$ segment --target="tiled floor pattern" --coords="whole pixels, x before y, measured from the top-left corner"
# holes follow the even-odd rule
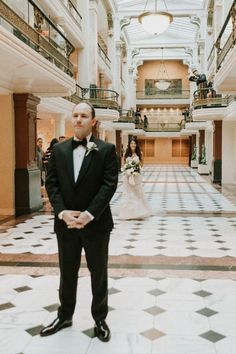
[[[111,234],[110,253],[111,256],[129,255],[136,256],[174,256],[185,257],[189,256],[212,257],[222,257],[229,256],[236,257],[236,217],[219,217],[213,216],[209,217],[195,216],[164,216],[152,216],[150,219],[141,221],[120,221],[115,218],[115,227]],[[13,228],[11,228],[1,234],[0,241],[0,253],[20,254],[28,252],[34,254],[53,254],[57,253],[57,245],[53,228],[53,215],[39,215],[27,220]]]
[[[93,321],[90,314],[90,277],[80,277],[78,291],[78,300],[73,327],[47,338],[39,338],[38,333],[43,325],[49,322],[56,317],[58,276],[51,276],[33,277],[26,275],[11,276],[5,275],[0,277],[1,296],[0,313],[0,353],[5,354],[13,353],[38,354],[46,353],[50,354],[79,353],[95,354],[100,353],[128,354],[133,353],[142,354],[146,353],[185,354],[234,354],[236,342],[235,330],[236,326],[236,282],[232,280],[219,280],[183,279],[171,278],[167,279],[155,278],[140,278],[128,277],[119,279],[109,278],[110,304],[109,323],[113,333],[111,341],[105,344],[98,341],[93,335]]]
[[[90,314],[91,297],[89,276],[82,276],[79,280],[77,305],[73,326],[47,338],[40,338],[38,334],[42,325],[49,323],[55,317],[58,304],[58,275],[49,275],[46,270],[49,263],[42,261],[43,257],[51,262],[51,266],[57,269],[55,259],[57,250],[52,215],[43,213],[22,221],[15,226],[13,221],[0,226],[0,307],[0,354],[160,354],[236,354],[236,283],[235,279],[236,253],[236,206],[234,198],[228,199],[193,170],[179,166],[148,166],[143,171],[145,192],[155,214],[148,220],[119,221],[116,216],[121,190],[121,182],[112,202],[115,224],[110,243],[109,300],[110,309],[108,322],[112,330],[112,340],[108,343],[102,343],[93,337],[93,321]],[[8,267],[16,273],[7,276],[3,259],[14,259],[14,255],[26,265],[21,272],[16,263]],[[42,260],[36,271],[32,270],[36,260]],[[192,264],[197,264],[201,272],[193,269]],[[175,268],[180,270],[181,276],[176,276]]]
[[[144,190],[154,213],[155,214],[162,212],[180,212],[191,213],[202,212],[200,213],[210,212],[217,213],[236,212],[236,205],[222,195],[210,184],[205,179],[190,168],[178,166],[164,166],[159,167],[151,166],[145,168],[143,174]],[[117,207],[122,190],[122,175],[121,177],[117,192],[112,201],[114,215],[117,215]]]

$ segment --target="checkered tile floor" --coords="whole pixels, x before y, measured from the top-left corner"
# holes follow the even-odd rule
[[[30,256],[39,257],[46,254],[50,259],[57,251],[55,236],[53,232],[53,216],[42,213],[0,233],[0,304],[0,354],[160,354],[236,354],[236,276],[234,268],[236,257],[236,207],[234,203],[221,194],[203,178],[190,169],[179,166],[147,166],[143,172],[144,188],[146,196],[154,212],[153,216],[147,220],[119,221],[117,214],[122,185],[122,176],[116,194],[111,202],[115,223],[110,245],[111,264],[109,274],[117,272],[117,276],[109,276],[109,303],[110,307],[108,323],[112,331],[112,337],[110,343],[100,343],[93,335],[93,322],[90,312],[91,295],[89,277],[82,275],[79,280],[77,306],[72,327],[46,338],[41,338],[38,334],[41,328],[55,318],[58,304],[58,292],[59,276],[50,274],[45,263],[35,270],[35,275],[31,275],[30,266],[21,268],[14,264],[14,270],[8,263],[9,275],[6,270],[6,265],[1,259],[14,256],[27,263]],[[191,266],[191,260],[196,260],[200,272]],[[214,268],[219,262],[222,266],[219,273]],[[179,276],[175,273],[174,269],[182,269]],[[152,267],[152,277],[147,271]]]

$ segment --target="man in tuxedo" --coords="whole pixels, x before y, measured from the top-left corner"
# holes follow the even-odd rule
[[[98,139],[92,135],[92,127],[96,124],[95,111],[91,104],[83,102],[75,106],[72,115],[72,123],[74,131],[74,137],[54,146],[50,160],[46,182],[46,187],[50,201],[55,211],[55,222],[54,227],[57,237],[59,254],[60,280],[59,294],[60,304],[57,317],[52,323],[41,330],[40,335],[45,336],[51,335],[66,327],[72,326],[72,319],[76,303],[77,282],[81,259],[81,252],[84,248],[88,268],[91,276],[92,294],[92,303],[91,310],[95,323],[94,331],[96,336],[106,343],[110,338],[110,331],[105,321],[108,311],[108,283],[107,276],[108,248],[110,233],[113,227],[113,221],[109,203],[117,187],[118,175],[118,169],[115,146]]]

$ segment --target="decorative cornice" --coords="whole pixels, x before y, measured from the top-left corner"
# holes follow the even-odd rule
[[[131,53],[132,58],[135,58],[133,57],[137,55],[140,54],[140,49],[138,48],[134,48]]]
[[[185,54],[190,56],[193,57],[193,52],[192,48],[188,47],[186,48],[185,49]]]
[[[138,60],[135,64],[137,69],[138,66],[142,66],[144,61],[142,60]]]
[[[188,66],[189,68],[191,64],[190,60],[186,59],[184,59],[183,62],[183,64]]]
[[[132,20],[128,17],[125,17],[121,19],[120,22],[120,30],[121,30],[126,26],[130,25],[131,21]]]
[[[201,22],[200,18],[196,16],[192,16],[190,19],[190,23],[194,24],[195,25],[199,28],[200,28]]]

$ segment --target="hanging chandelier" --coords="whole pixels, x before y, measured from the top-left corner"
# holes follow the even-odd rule
[[[166,31],[169,26],[173,20],[173,16],[167,12],[158,12],[157,9],[157,0],[155,0],[155,11],[153,12],[145,12],[146,7],[148,2],[148,0],[147,0],[145,5],[144,12],[138,17],[138,21],[142,24],[143,28],[149,33],[154,35],[158,35]],[[162,1],[164,2],[166,9],[167,9],[166,5],[165,0]]]
[[[167,90],[170,86],[171,83],[169,78],[168,75],[164,61],[163,56],[163,48],[161,48],[162,52],[162,57],[160,67],[157,75],[157,79],[155,83],[155,87],[156,86],[158,90],[163,90],[163,91]]]

